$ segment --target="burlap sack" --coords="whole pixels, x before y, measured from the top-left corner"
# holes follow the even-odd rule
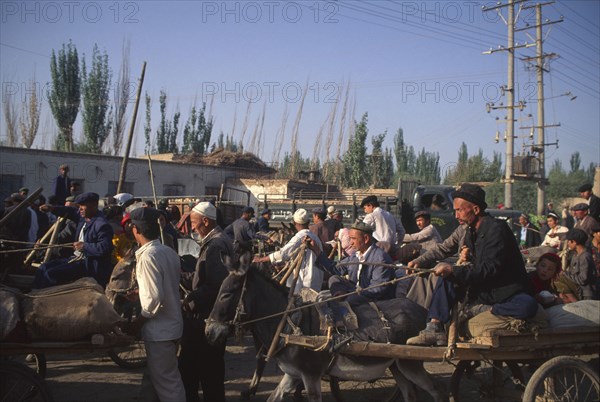
[[[118,322],[123,321],[121,317],[114,309],[105,295],[101,286],[92,278],[82,278],[73,283],[49,288],[31,291],[21,303],[23,317],[27,326],[27,331],[31,340],[45,340],[66,341],[81,340],[95,333],[105,333],[112,329]]]
[[[0,341],[6,340],[16,328],[20,320],[19,299],[21,296],[21,292],[17,289],[9,288],[8,287],[0,289]]]
[[[576,302],[567,304],[563,304],[551,307],[546,310],[551,328],[580,327],[596,327],[600,326],[600,301],[594,300],[583,300]]]
[[[535,316],[526,320],[517,319],[507,316],[499,316],[492,314],[491,310],[486,311],[475,316],[468,321],[466,326],[467,336],[474,337],[485,336],[489,336],[496,330],[512,330],[516,332],[532,331],[548,327],[548,319],[543,307],[539,306]]]

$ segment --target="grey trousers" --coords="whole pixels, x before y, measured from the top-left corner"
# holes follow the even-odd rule
[[[186,398],[183,384],[178,367],[177,350],[177,342],[173,340],[171,341],[145,341],[145,345],[147,357],[147,366],[143,377],[140,398],[142,401],[179,402],[185,402]]]

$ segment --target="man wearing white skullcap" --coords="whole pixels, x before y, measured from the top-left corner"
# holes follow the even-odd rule
[[[191,401],[198,400],[199,385],[201,385],[204,401],[225,401],[224,385],[225,377],[225,365],[224,360],[225,344],[213,346],[209,345],[204,334],[204,321],[209,315],[213,307],[221,285],[228,273],[222,258],[225,254],[233,258],[233,246],[232,241],[217,224],[217,211],[215,206],[208,202],[201,202],[192,209],[190,217],[192,229],[201,236],[200,251],[192,282],[192,290],[185,298],[183,303],[184,313],[184,331],[181,339],[180,370],[186,393],[186,400]]]
[[[301,208],[296,211],[293,215],[293,222],[297,232],[287,244],[279,250],[264,257],[255,257],[254,263],[270,262],[273,264],[280,264],[289,260],[294,253],[302,244],[306,237],[310,237],[314,242],[320,251],[322,251],[322,247],[320,239],[308,229],[310,218],[306,210]],[[299,294],[303,287],[311,288],[317,291],[321,290],[324,275],[323,271],[317,268],[315,264],[316,259],[316,255],[307,247],[304,253],[297,283],[294,290],[294,294]],[[291,287],[293,279],[291,274],[287,282],[287,286]]]

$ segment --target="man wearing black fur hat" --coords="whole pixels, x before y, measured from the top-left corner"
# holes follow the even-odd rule
[[[537,304],[534,298],[526,293],[529,283],[523,260],[513,233],[504,221],[497,220],[485,212],[486,206],[484,189],[476,185],[465,183],[460,189],[452,193],[455,215],[461,225],[449,238],[409,264],[414,267],[454,255],[465,245],[470,251],[471,255],[470,261],[463,265],[438,264],[432,272],[443,279],[437,282],[429,310],[429,321],[425,330],[415,337],[409,339],[406,344],[421,345],[444,345],[446,341],[442,324],[450,321],[450,310],[455,300],[465,297],[465,291],[468,287],[467,306],[466,310],[472,315],[491,309],[492,314],[525,319],[533,316],[537,310]],[[477,305],[478,310],[471,309]]]

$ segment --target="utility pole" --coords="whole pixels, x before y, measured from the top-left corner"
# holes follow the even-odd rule
[[[546,183],[545,170],[545,147],[550,144],[545,143],[545,128],[550,126],[545,126],[544,105],[544,84],[543,75],[547,70],[544,69],[544,61],[547,57],[551,58],[556,54],[549,54],[545,55],[543,51],[543,34],[542,30],[543,26],[559,22],[563,20],[542,22],[542,6],[554,3],[549,1],[546,3],[538,3],[532,6],[523,7],[523,9],[529,9],[535,7],[536,15],[536,22],[535,26],[536,30],[536,58],[526,58],[525,61],[531,61],[535,60],[536,64],[537,92],[537,125],[531,128],[537,128],[537,143],[532,148],[538,155],[538,172],[539,178],[537,181],[537,209],[536,213],[539,215],[543,214],[545,203],[545,187]],[[526,27],[516,31],[526,30],[534,27]]]
[[[505,187],[504,204],[506,208],[512,208],[513,181],[514,181],[513,175],[514,171],[513,165],[514,153],[514,108],[518,107],[522,110],[524,106],[524,102],[520,102],[515,107],[514,90],[514,49],[533,46],[528,44],[519,45],[514,43],[515,21],[515,4],[522,2],[526,0],[508,0],[508,4],[491,7],[484,7],[482,11],[498,10],[504,7],[508,7],[507,19],[503,18],[502,14],[498,11],[499,15],[506,23],[508,30],[508,36],[507,47],[494,50],[491,49],[483,54],[490,54],[499,51],[508,51],[508,75],[507,84],[504,90],[507,94],[507,106],[495,106],[489,102],[486,106],[489,113],[493,109],[507,109],[507,129],[506,140],[505,163],[506,166],[504,179]]]

